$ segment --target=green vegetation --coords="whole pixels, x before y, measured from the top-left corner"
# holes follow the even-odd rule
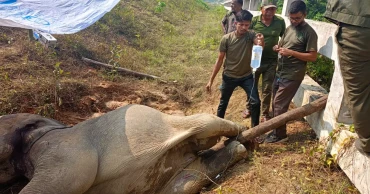
[[[334,71],[334,61],[322,55],[318,55],[318,59],[314,62],[309,62],[307,68],[307,74],[317,82],[324,88],[328,91],[329,91]]]
[[[98,22],[91,27],[100,34],[101,37],[124,38],[124,42],[116,42],[122,49],[122,53],[120,59],[116,61],[122,67],[151,74],[160,76],[167,80],[177,80],[179,81],[190,78],[184,75],[196,74],[204,69],[204,65],[213,63],[216,48],[221,35],[221,30],[217,22],[225,12],[224,9],[221,13],[219,7],[211,7],[200,0],[172,1],[167,0],[153,2],[149,0],[143,1],[134,1],[122,2]],[[102,53],[94,52],[95,60],[108,61],[107,53]],[[186,13],[179,10],[187,10]],[[91,51],[95,48],[87,48]]]
[[[325,19],[323,16],[324,13],[326,9],[326,5],[327,1],[323,0],[307,0],[305,1],[308,8],[307,20],[308,19],[310,19],[318,21],[325,21]]]
[[[325,19],[323,16],[324,13],[326,9],[326,5],[327,1],[325,0],[305,0],[308,10],[307,17],[305,18],[319,21],[325,21]],[[276,0],[277,6],[278,6],[277,13],[280,14],[281,14],[283,6],[284,0]]]

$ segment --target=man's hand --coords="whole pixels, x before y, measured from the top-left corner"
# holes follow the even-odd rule
[[[278,52],[279,52],[279,47],[280,49],[279,45],[275,45],[274,47],[273,45],[273,51]]]
[[[209,81],[206,86],[206,88],[207,92],[211,93],[212,82],[210,81]]]
[[[281,56],[293,56],[293,52],[295,52],[291,50],[286,48],[279,48],[277,49],[276,49],[279,53]]]
[[[259,45],[263,47],[264,45],[264,37],[262,33],[258,33],[255,35],[254,44]]]

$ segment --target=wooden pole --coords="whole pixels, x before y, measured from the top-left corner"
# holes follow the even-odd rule
[[[118,67],[114,67],[111,65],[96,61],[83,57],[82,56],[82,60],[86,62],[101,66],[105,68],[111,69],[115,69],[114,68],[119,72],[121,72],[125,74],[130,75],[141,78],[151,79],[155,79],[157,80],[164,81],[160,79],[160,77],[143,73],[139,72],[137,72],[124,68]]]
[[[324,109],[326,104],[328,95],[324,95],[324,96],[318,99],[311,103],[305,105],[301,107],[296,108],[283,114],[273,118],[265,122],[264,122],[257,126],[243,132],[242,133],[240,137],[238,137],[238,142],[239,140],[242,144],[257,137],[269,131],[281,126],[289,121],[300,119],[306,116],[321,110]]]

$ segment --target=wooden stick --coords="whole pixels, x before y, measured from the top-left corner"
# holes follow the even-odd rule
[[[164,81],[160,79],[160,77],[152,75],[142,73],[133,71],[125,68],[118,67],[114,67],[111,65],[96,61],[83,57],[82,56],[82,60],[86,62],[101,66],[106,68],[113,69],[115,68],[118,72],[122,72],[126,74],[135,76],[135,77],[151,79],[157,79],[161,81]]]
[[[283,114],[273,118],[267,121],[262,123],[259,125],[248,130],[244,131],[238,139],[241,143],[244,143],[249,140],[252,140],[260,135],[261,135],[267,132],[283,125],[289,121],[300,119],[306,116],[321,110],[324,109],[326,104],[328,95],[324,95],[324,96],[318,99],[311,103],[305,105],[301,107],[296,108]]]

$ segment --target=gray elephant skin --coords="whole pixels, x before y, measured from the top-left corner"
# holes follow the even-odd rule
[[[232,164],[244,157],[246,153],[245,147],[236,141],[232,141],[223,148],[214,153],[203,156],[198,156],[199,151],[207,150],[216,144],[220,136],[234,137],[241,133],[245,128],[230,121],[225,120],[209,114],[199,114],[188,116],[181,116],[167,115],[149,107],[138,105],[129,105],[104,114],[99,117],[87,120],[72,127],[65,126],[57,121],[33,114],[13,114],[0,117],[0,184],[10,184],[22,176],[30,180],[20,192],[22,194],[73,194],[87,193],[91,194],[110,193],[197,193],[203,186],[209,182],[207,176],[213,178]]]

